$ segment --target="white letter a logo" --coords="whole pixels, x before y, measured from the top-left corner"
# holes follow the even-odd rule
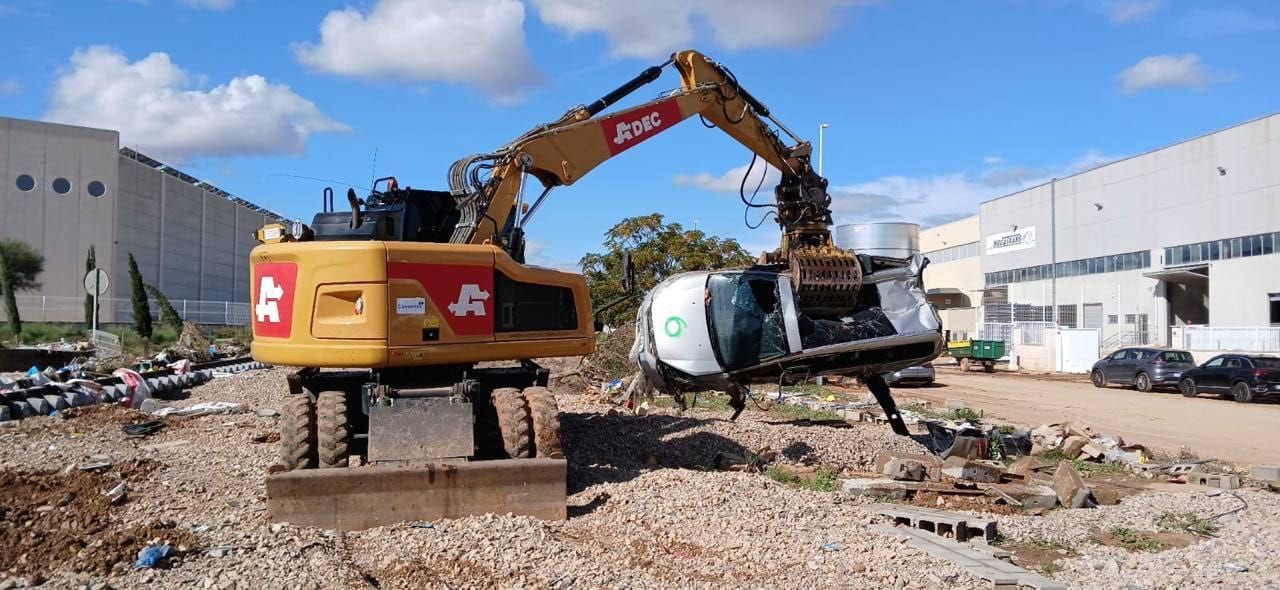
[[[461,288],[458,301],[449,304],[448,308],[455,316],[464,317],[473,312],[476,316],[485,316],[486,314],[484,303],[489,297],[489,293],[482,290],[478,284],[464,284]]]

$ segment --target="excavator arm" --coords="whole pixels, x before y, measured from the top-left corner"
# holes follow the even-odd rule
[[[762,263],[787,265],[803,307],[812,312],[835,311],[852,307],[861,281],[861,269],[854,255],[833,246],[830,233],[831,217],[827,181],[814,172],[810,162],[811,144],[797,137],[771,115],[767,107],[739,85],[730,71],[697,51],[681,51],[664,64],[648,68],[627,83],[589,105],[574,107],[557,121],[536,127],[493,153],[473,155],[455,162],[450,171],[450,188],[461,214],[450,241],[461,244],[496,243],[514,253],[522,248],[524,227],[554,187],[573,184],[602,163],[695,115],[729,135],[782,173],[782,180],[775,189],[777,219],[783,233],[779,249],[764,256]],[[641,87],[657,79],[668,64],[681,75],[681,87],[661,97],[632,108],[601,116],[601,112]],[[542,192],[531,204],[526,200],[526,184],[530,177],[537,179]],[[774,125],[794,143],[789,145],[781,139]]]

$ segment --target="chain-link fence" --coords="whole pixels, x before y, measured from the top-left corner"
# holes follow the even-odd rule
[[[250,322],[250,303],[225,301],[171,300],[170,302],[181,318],[194,323],[209,325],[248,326]],[[18,295],[16,298],[22,320],[29,322],[84,322],[84,297]],[[133,303],[128,299],[99,297],[99,322],[104,323],[133,323]],[[150,305],[150,312],[154,320],[159,320],[160,312],[159,307],[153,300]]]

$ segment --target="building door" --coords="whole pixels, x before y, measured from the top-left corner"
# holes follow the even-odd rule
[[[1280,325],[1280,293],[1271,293],[1268,295],[1269,301],[1269,321],[1271,325],[1276,326]]]
[[[1102,329],[1104,322],[1103,307],[1101,303],[1083,304],[1083,317],[1082,328],[1087,329]]]

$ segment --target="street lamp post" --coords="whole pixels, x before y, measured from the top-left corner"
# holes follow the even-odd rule
[[[819,129],[818,163],[818,173],[821,177],[823,173],[823,159],[824,137],[824,130],[831,126],[826,123],[821,123]]]

